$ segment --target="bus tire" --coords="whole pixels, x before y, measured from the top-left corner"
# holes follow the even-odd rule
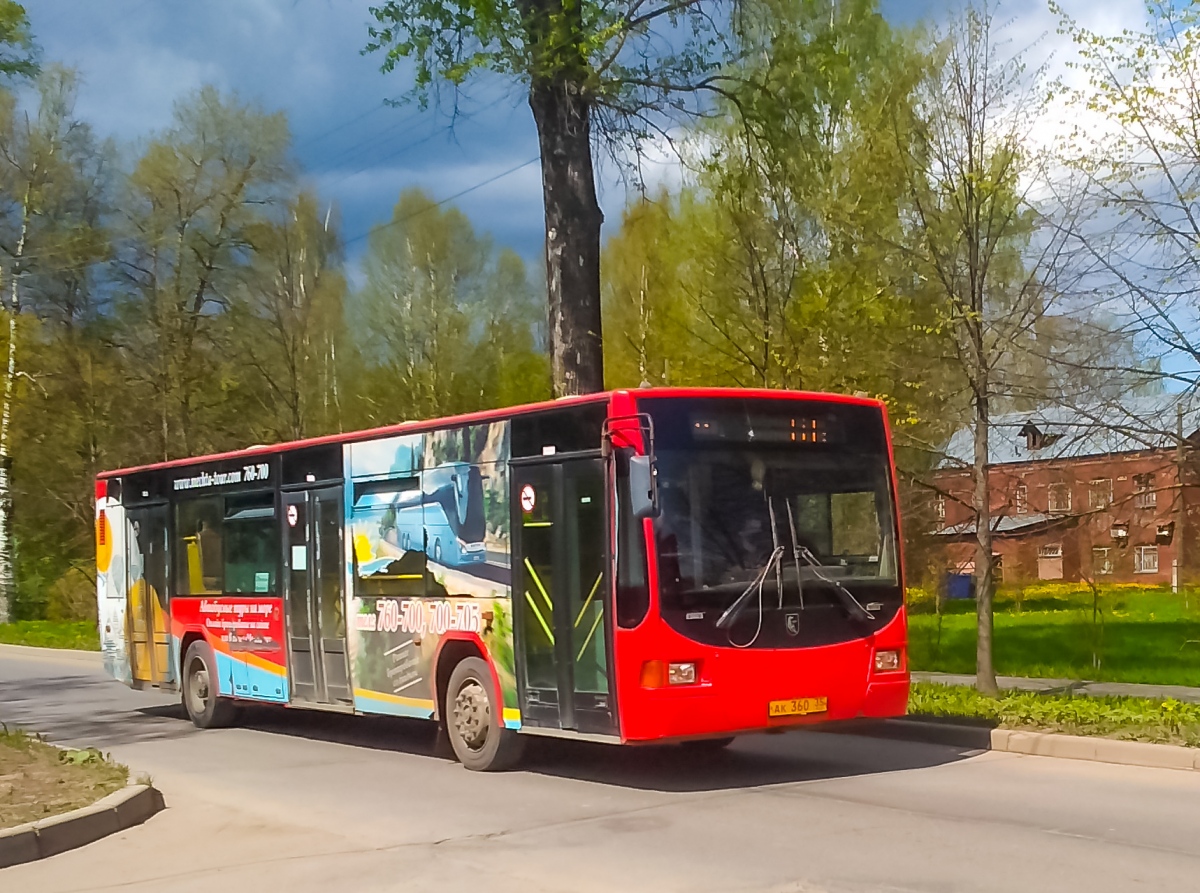
[[[197,639],[188,648],[183,664],[182,685],[182,700],[190,718],[197,727],[203,729],[218,728],[230,725],[236,717],[237,708],[232,700],[220,697],[218,693],[218,677],[215,659],[211,649],[206,642]]]
[[[466,768],[477,771],[502,771],[512,767],[519,761],[525,742],[515,730],[505,728],[496,718],[502,708],[488,663],[477,657],[467,657],[460,661],[451,673],[445,696],[446,728],[456,757]]]
[[[433,556],[435,563],[442,564],[442,548],[440,538],[435,538],[434,548],[433,552],[434,552]]]

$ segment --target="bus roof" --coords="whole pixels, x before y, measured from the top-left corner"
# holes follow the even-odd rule
[[[828,393],[768,389],[675,387],[652,387],[635,389],[619,389],[528,404],[425,420],[406,421],[379,427],[240,449],[128,467],[102,472],[96,476],[99,480],[146,471],[185,466],[203,462],[273,454],[311,446],[353,442],[398,434],[413,433],[460,425],[498,420],[522,414],[609,401],[616,394],[629,395],[635,398],[652,397],[662,398],[741,397],[760,399],[803,399],[824,402],[883,407],[882,401],[871,398]]]

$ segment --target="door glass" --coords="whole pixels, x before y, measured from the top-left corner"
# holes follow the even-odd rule
[[[553,492],[551,466],[525,469],[521,475],[518,498],[521,523],[520,538],[523,565],[520,577],[523,581],[521,638],[525,660],[525,684],[527,689],[555,693],[552,697],[540,696],[541,701],[557,700],[557,676],[555,663],[556,625],[555,601]]]
[[[340,545],[341,535],[341,515],[338,496],[332,493],[320,495],[316,501],[317,516],[315,520],[317,549],[316,564],[317,588],[320,600],[321,628],[322,638],[345,638],[346,630],[342,592],[343,571]]]
[[[147,598],[151,608],[154,672],[156,682],[172,681],[174,676],[169,655],[170,640],[169,633],[169,608],[167,588],[168,565],[167,560],[167,508],[153,508],[147,513],[143,538],[144,578]]]
[[[332,701],[352,701],[346,651],[346,628],[343,592],[344,569],[342,543],[342,494],[340,490],[328,490],[314,494],[315,515],[313,519],[315,548],[311,553],[314,564],[314,577],[319,606],[320,644],[325,700]]]
[[[289,567],[289,600],[288,611],[290,635],[295,638],[307,638],[310,634],[308,597],[309,584],[307,534],[307,507],[303,501],[295,501],[287,506],[288,519]]]
[[[292,689],[296,700],[310,701],[318,698],[316,670],[311,638],[311,598],[308,532],[308,505],[304,494],[293,494],[285,498],[287,586],[287,611],[290,652]]]
[[[147,626],[148,596],[145,574],[145,521],[143,513],[130,511],[126,538],[128,545],[128,611],[133,678],[140,681],[151,681],[150,644]]]
[[[571,619],[571,652],[574,664],[574,691],[581,693],[604,693],[608,691],[604,614],[607,597],[605,575],[604,487],[603,467],[598,460],[569,466],[565,482],[564,504],[566,528],[566,551],[569,585],[567,593]]]

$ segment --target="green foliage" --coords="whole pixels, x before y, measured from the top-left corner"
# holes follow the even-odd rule
[[[99,651],[99,636],[95,623],[74,621],[46,621],[32,620],[0,624],[0,643],[38,647],[80,650]]]
[[[39,69],[35,57],[35,48],[26,10],[22,5],[12,0],[0,0],[0,74],[10,77],[34,77]]]
[[[465,216],[455,208],[441,209],[422,191],[410,188],[401,195],[391,221],[372,232],[365,262],[366,283],[358,297],[361,360],[371,368],[356,381],[361,422],[378,424],[408,418],[430,417],[549,397],[548,363],[536,343],[538,306],[521,260],[510,251],[495,253],[488,239],[478,236]]]
[[[1185,703],[1172,699],[1161,701],[1127,697],[1076,697],[1009,691],[995,698],[982,695],[973,688],[932,683],[912,685],[909,704],[909,714],[945,718],[954,718],[986,721],[1009,729],[1032,729],[1078,735],[1089,735],[1146,742],[1200,746],[1200,704]]]
[[[696,169],[676,195],[665,192],[627,207],[620,232],[608,241],[605,258],[606,365],[610,384],[721,384],[864,392],[887,399],[902,437],[908,427],[944,424],[938,315],[903,244],[908,188],[906,161],[894,140],[894,117],[910,107],[926,60],[918,47],[888,26],[871,0],[832,4],[818,0],[770,0],[744,9],[740,61],[726,69],[734,86],[720,116],[695,129]]]
[[[536,302],[522,262],[510,251],[496,252],[453,207],[434,213],[430,199],[410,194],[396,213],[413,219],[375,234],[369,255],[371,275],[362,295],[347,294],[336,215],[299,185],[284,117],[206,88],[178,103],[172,126],[149,140],[128,171],[120,167],[114,147],[99,141],[74,112],[75,77],[52,65],[43,72],[30,110],[0,90],[0,244],[10,244],[27,214],[29,229],[21,280],[12,440],[17,585],[10,613],[18,621],[93,620],[96,613],[93,479],[100,470],[246,445],[300,438],[414,417],[511,404],[549,396],[548,363],[541,347]],[[97,648],[94,621],[73,629],[56,624],[2,627],[9,641],[65,647]],[[8,347],[7,311],[0,310],[0,349]]]
[[[375,20],[365,52],[383,52],[383,71],[392,71],[405,59],[414,65],[413,95],[425,104],[443,81],[457,88],[481,70],[497,73],[527,85],[536,82],[571,83],[591,102],[621,115],[625,128],[646,113],[686,102],[689,95],[711,83],[729,51],[721,20],[732,11],[732,4],[715,0],[664,1],[647,3],[642,0],[389,0],[369,9]],[[671,40],[660,39],[669,30]]]

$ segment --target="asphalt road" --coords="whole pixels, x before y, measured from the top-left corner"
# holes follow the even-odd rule
[[[96,661],[0,647],[0,721],[45,731],[52,740],[94,744],[155,779],[169,809],[135,829],[52,859],[0,871],[0,890],[25,891],[332,891],[690,891],[1068,891],[1189,890],[1200,884],[1200,773],[1135,768],[957,749],[846,735],[804,733],[743,739],[719,757],[698,761],[672,749],[636,749],[537,741],[523,770],[495,775],[471,773],[435,752],[427,724],[270,709],[248,712],[241,728],[203,732],[193,729],[173,699],[131,691],[104,678]]]

